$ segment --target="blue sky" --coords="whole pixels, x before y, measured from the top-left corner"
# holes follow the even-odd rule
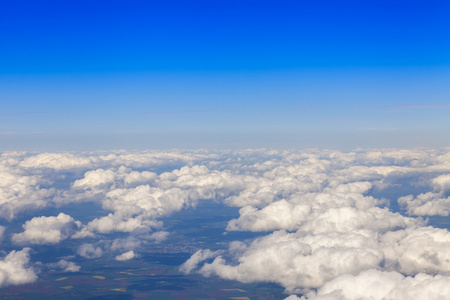
[[[0,1],[0,150],[84,150],[120,148],[240,148],[245,147],[295,148],[316,147],[339,148],[374,147],[449,146],[450,134],[450,2],[444,1],[223,1]]]

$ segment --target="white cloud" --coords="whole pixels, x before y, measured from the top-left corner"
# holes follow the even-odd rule
[[[380,246],[385,255],[386,264],[386,268],[394,269],[404,274],[411,275],[422,273],[428,273],[433,274],[446,273],[450,272],[450,232],[444,229],[440,229],[431,227],[412,227],[406,229],[387,233],[380,238],[381,243]]]
[[[108,214],[110,215],[99,218],[93,220],[87,224],[87,229],[90,231],[95,231],[100,233],[123,232],[131,232],[137,229],[144,228],[160,228],[163,223],[150,219],[145,214],[134,218],[129,218],[125,216],[117,214]]]
[[[97,247],[92,244],[84,244],[80,246],[79,246],[77,250],[77,253],[81,256],[90,259],[98,258],[102,256],[103,254],[103,250],[99,247]]]
[[[110,248],[114,251],[122,250],[134,250],[139,248],[142,244],[142,240],[132,236],[129,236],[129,237],[121,239],[115,239],[112,244]]]
[[[163,218],[173,213],[195,206],[202,201],[219,201],[230,206],[240,207],[239,216],[228,222],[227,230],[267,232],[266,236],[245,243],[237,241],[230,244],[227,251],[217,252],[206,249],[198,251],[182,267],[183,272],[199,272],[206,276],[217,275],[225,278],[247,282],[266,281],[277,282],[292,292],[324,287],[329,283],[358,276],[374,269],[382,270],[384,278],[390,271],[402,274],[404,282],[413,283],[403,275],[430,274],[443,274],[450,271],[448,253],[450,248],[447,231],[424,226],[423,219],[406,217],[391,211],[385,206],[388,201],[370,196],[387,189],[398,189],[398,193],[405,192],[398,201],[410,216],[448,215],[450,208],[447,192],[450,186],[450,154],[440,150],[419,150],[385,149],[369,151],[359,150],[347,153],[332,150],[276,151],[247,149],[239,151],[190,151],[176,150],[168,152],[151,151],[131,152],[122,151],[78,153],[5,153],[0,158],[0,216],[11,221],[18,213],[26,213],[43,208],[92,201],[111,213],[90,221],[85,227],[65,214],[55,217],[36,217],[24,224],[24,232],[12,235],[12,241],[21,244],[56,244],[68,238],[95,237],[94,233],[105,239],[102,243],[80,245],[77,251],[79,255],[88,258],[96,258],[111,252],[118,257],[167,238],[169,232],[153,230],[161,229]],[[130,233],[127,237],[112,241],[103,236],[115,232]],[[331,290],[314,296],[324,297],[338,292]],[[420,195],[408,195],[420,189]],[[413,192],[407,189],[412,186],[418,189]]]
[[[51,267],[57,268],[62,270],[62,272],[79,272],[81,268],[80,266],[73,262],[64,260],[61,260],[56,263],[52,264],[50,264],[50,268]]]
[[[435,275],[419,274],[413,277],[404,276],[396,272],[384,272],[377,270],[368,270],[356,275],[344,274],[326,283],[315,293],[310,293],[300,299],[307,300],[365,300],[386,300],[390,299],[394,300],[426,299],[435,300],[447,299],[450,294],[450,277],[446,276]],[[301,298],[292,296],[285,299],[293,300]]]
[[[319,287],[329,280],[343,273],[358,273],[363,270],[379,266],[382,262],[384,257],[382,252],[377,248],[376,240],[373,233],[361,231],[348,234],[334,233],[312,236],[302,236],[298,234],[279,231],[255,240],[245,248],[241,249],[241,253],[234,257],[238,264],[228,264],[222,256],[216,257],[212,263],[206,263],[199,269],[200,273],[206,276],[217,275],[228,280],[237,280],[243,282],[270,281],[279,283],[291,292],[299,288],[315,288]]]
[[[240,215],[239,219],[232,220],[228,223],[227,230],[232,231],[240,230],[259,231],[271,231],[280,229],[291,230],[298,229],[299,225],[307,218],[311,211],[311,207],[307,205],[294,205],[283,199],[279,201],[271,203],[260,210],[251,206],[246,206],[240,209],[239,213]]]
[[[135,254],[133,250],[131,250],[129,251],[116,256],[115,259],[118,261],[124,261],[132,259],[135,257]]]
[[[160,243],[165,240],[166,240],[170,233],[165,231],[159,231],[151,234],[148,238],[156,243]]]
[[[203,250],[192,256],[183,270],[187,272],[198,272],[206,276],[216,275],[226,279],[248,282],[268,281],[279,283],[290,292],[299,292],[320,287],[343,274],[357,274],[374,268],[395,271],[411,275],[423,272],[433,274],[448,271],[446,252],[450,247],[447,243],[446,231],[423,227],[424,220],[405,217],[384,207],[385,199],[376,199],[367,195],[372,188],[383,189],[404,178],[418,177],[420,182],[425,182],[431,173],[449,169],[449,165],[436,165],[435,157],[429,157],[427,153],[398,151],[371,153],[357,153],[347,154],[323,151],[315,155],[292,156],[289,166],[283,161],[277,162],[273,161],[255,164],[253,172],[239,178],[246,186],[240,193],[226,198],[225,203],[236,206],[242,206],[239,218],[232,220],[228,223],[227,230],[272,231],[281,229],[295,232],[278,231],[249,243],[232,243],[226,255],[212,254]],[[213,257],[213,262],[202,262]],[[420,248],[419,244],[431,246]]]
[[[150,172],[146,171],[140,172],[132,171],[124,176],[124,183],[128,185],[137,183],[141,183],[150,182],[155,180],[159,177],[154,172]]]
[[[208,259],[212,258],[216,256],[221,253],[218,251],[214,251],[214,252],[208,249],[206,250],[200,250],[195,253],[180,267],[180,271],[186,274],[188,274],[198,267],[199,263],[200,263]]]
[[[30,248],[25,248],[20,251],[12,251],[2,260],[0,260],[0,287],[4,287],[10,285],[17,285],[30,283],[35,282],[38,278],[36,274],[32,268],[28,267],[29,259],[29,254]]]
[[[432,183],[435,189],[439,190],[442,192],[444,192],[450,190],[450,174],[446,174],[437,177],[432,180]]]
[[[437,215],[442,216],[448,216],[450,212],[450,197],[446,198],[442,198],[440,194],[430,192],[421,194],[415,197],[411,195],[400,197],[398,200],[399,205],[403,208],[407,210],[407,215],[424,216],[433,216]]]
[[[51,198],[56,193],[55,189],[41,189],[39,185],[45,182],[40,175],[26,175],[20,170],[0,165],[0,216],[8,220],[11,220],[15,218],[17,214],[25,211],[41,209],[47,206]]]
[[[36,217],[26,222],[23,226],[24,232],[12,235],[12,241],[17,244],[56,244],[69,237],[81,226],[81,222],[75,221],[71,216],[61,213],[55,217]]]
[[[42,153],[35,156],[31,156],[26,158],[21,162],[20,162],[19,166],[27,168],[47,168],[59,170],[78,168],[92,167],[99,160],[93,157],[85,157],[67,152],[62,153]]]
[[[74,187],[87,188],[97,187],[98,186],[114,182],[115,178],[115,174],[113,171],[109,170],[97,169],[99,170],[90,171],[86,172],[83,179],[77,180],[75,181],[73,185]]]

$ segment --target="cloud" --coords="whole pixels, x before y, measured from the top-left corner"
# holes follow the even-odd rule
[[[382,262],[384,257],[382,252],[378,249],[372,233],[368,232],[356,232],[349,234],[336,233],[313,236],[300,236],[295,233],[287,233],[283,231],[277,231],[267,236],[259,238],[247,245],[242,247],[241,252],[233,258],[238,264],[230,264],[221,256],[217,256],[212,263],[206,263],[197,271],[206,276],[217,275],[228,280],[237,280],[243,282],[269,281],[278,283],[285,287],[288,291],[292,292],[299,288],[315,288],[319,287],[329,280],[343,273],[358,273],[363,270],[379,266]]]
[[[130,218],[125,215],[115,214],[110,214],[104,217],[98,218],[93,220],[87,224],[87,229],[90,231],[95,231],[100,233],[123,232],[132,232],[135,230],[145,228],[160,228],[162,225],[162,223],[149,218],[153,216],[144,215],[133,218]]]
[[[214,252],[208,249],[206,250],[200,250],[195,253],[184,263],[182,265],[180,268],[180,271],[186,274],[188,274],[198,267],[199,263],[200,263],[210,258],[212,258],[216,256],[222,252],[216,251]]]
[[[114,182],[115,178],[115,174],[113,171],[109,170],[97,169],[99,170],[90,171],[86,172],[83,179],[77,180],[74,182],[73,186],[75,187],[86,188],[90,188],[110,183]]]
[[[416,151],[393,150],[375,152],[345,153],[322,151],[317,153],[300,155],[288,154],[278,162],[274,160],[256,163],[249,168],[248,174],[240,177],[245,186],[240,192],[223,199],[228,205],[241,206],[238,218],[228,222],[227,230],[276,231],[247,243],[232,243],[226,253],[215,253],[200,251],[193,255],[183,268],[185,272],[197,272],[205,276],[218,276],[228,280],[237,280],[243,282],[276,282],[283,286],[291,293],[318,289],[325,284],[345,274],[356,275],[372,269],[394,271],[406,275],[446,273],[448,259],[445,249],[449,249],[446,230],[424,226],[424,220],[406,217],[383,207],[388,201],[367,195],[374,188],[381,190],[399,182],[403,178],[415,177],[420,182],[424,182],[434,173],[449,170],[448,159],[431,157],[427,153]],[[443,176],[439,182],[446,182]]]
[[[98,158],[89,157],[85,157],[67,152],[62,153],[42,153],[35,156],[26,157],[19,165],[20,167],[31,168],[48,168],[58,170],[78,168],[82,168],[94,166],[97,161],[98,163]]]
[[[416,196],[412,195],[409,195],[398,198],[398,202],[401,207],[406,210],[408,215],[423,216],[448,216],[450,212],[450,197],[446,197],[446,193],[450,188],[450,174],[444,174],[429,180],[429,183],[435,192],[430,192],[422,193]]]
[[[440,191],[441,193],[450,190],[450,174],[445,174],[432,179],[432,184],[435,189]]]
[[[56,263],[49,264],[50,267],[59,269],[63,272],[79,272],[81,268],[80,266],[73,262],[64,260],[61,260]]]
[[[433,300],[446,299],[450,293],[450,277],[438,275],[418,274],[415,277],[405,276],[397,272],[385,272],[371,269],[356,275],[348,274],[344,274],[324,284],[317,292],[313,292],[301,298],[294,296],[285,298],[291,300],[299,299],[306,300],[356,300],[369,299],[373,300],[392,299],[400,300],[419,299],[428,299]]]
[[[441,198],[439,194],[431,192],[421,194],[415,197],[411,195],[401,197],[397,200],[400,206],[404,209],[406,209],[408,215],[423,216],[448,216],[450,212],[450,197],[445,198]]]
[[[79,246],[77,250],[77,253],[81,256],[85,258],[92,259],[101,257],[103,255],[103,251],[100,247],[96,247],[92,244],[84,244],[80,246]]]
[[[8,220],[14,219],[18,213],[21,213],[25,211],[41,209],[47,206],[52,196],[55,196],[56,190],[52,188],[48,189],[40,188],[40,184],[48,182],[39,175],[24,174],[20,169],[0,164],[0,216]]]
[[[120,254],[122,255],[117,255],[115,258],[115,260],[120,261],[124,261],[132,259],[135,257],[135,254],[133,250],[130,250],[130,251]]]
[[[24,232],[15,234],[11,238],[14,243],[19,244],[56,244],[69,237],[81,226],[81,222],[75,221],[71,216],[61,213],[55,217],[36,217],[26,222],[23,226]]]
[[[140,248],[143,242],[142,239],[139,239],[133,236],[128,236],[130,237],[115,239],[112,243],[110,249],[114,251],[134,250]]]
[[[402,230],[387,233],[380,237],[380,246],[385,255],[385,260],[386,268],[396,270],[407,275],[412,275],[420,273],[426,273],[433,274],[446,273],[450,272],[450,234],[449,230],[436,228],[430,227],[412,227]]]
[[[170,233],[165,231],[161,231],[151,234],[148,238],[148,239],[154,241],[156,243],[160,243],[165,240],[166,240]]]
[[[4,287],[10,285],[18,285],[31,283],[35,282],[38,278],[36,274],[32,268],[28,266],[29,260],[29,256],[30,248],[25,248],[20,251],[12,251],[2,260],[0,260],[0,287]]]
[[[319,288],[327,282],[343,274],[351,274],[355,275],[370,269],[381,269],[398,272],[408,275],[414,275],[422,273],[435,274],[441,273],[445,274],[450,271],[450,234],[447,230],[430,227],[417,227],[413,223],[409,225],[405,224],[405,229],[392,228],[384,233],[386,227],[375,226],[370,229],[356,229],[352,226],[346,230],[330,230],[326,232],[319,230],[304,231],[300,228],[297,232],[278,231],[256,239],[250,243],[231,244],[226,256],[217,254],[213,255],[209,251],[207,258],[215,257],[211,263],[200,264],[201,259],[194,256],[188,261],[189,268],[183,269],[188,272],[197,272],[205,276],[216,275],[228,280],[237,280],[243,282],[255,282],[266,281],[275,282],[285,287],[288,292],[304,292],[310,289]],[[396,217],[393,213],[384,215],[389,225],[388,217]],[[202,251],[196,255],[202,257]],[[230,257],[229,261],[224,257]]]
[[[292,230],[298,229],[301,221],[306,219],[310,213],[311,207],[307,205],[294,205],[283,199],[279,201],[271,203],[260,210],[251,206],[246,206],[240,209],[239,213],[240,215],[239,219],[232,220],[228,223],[227,230],[232,231],[242,230],[257,231],[271,231],[279,229]]]
[[[105,254],[115,257],[134,254],[151,245],[165,240],[170,233],[162,231],[164,218],[176,212],[195,207],[205,201],[213,201],[240,208],[238,216],[228,222],[226,230],[261,232],[256,240],[231,242],[227,248],[216,251],[201,248],[180,269],[186,273],[197,272],[206,276],[216,276],[246,282],[276,282],[292,293],[318,290],[317,294],[309,294],[304,297],[325,297],[338,291],[318,292],[329,283],[354,278],[377,269],[383,274],[373,273],[374,278],[398,273],[406,283],[413,284],[408,276],[444,274],[450,272],[447,253],[450,248],[447,230],[427,227],[425,220],[411,216],[449,215],[448,194],[450,187],[450,155],[447,150],[411,149],[395,149],[357,150],[346,153],[332,150],[280,151],[260,149],[248,149],[236,151],[176,150],[166,152],[156,151],[104,151],[77,153],[4,153],[0,158],[0,216],[12,221],[18,214],[29,214],[40,209],[91,202],[108,212],[99,217],[92,215],[85,226],[67,215],[61,214],[56,217],[35,217],[23,224],[24,232],[11,235],[16,244],[42,244],[53,245],[70,238],[100,237],[101,241],[80,245],[76,252],[84,258],[98,258]],[[405,211],[389,208],[389,199],[382,199],[394,194]],[[121,238],[109,235],[121,231]],[[77,269],[67,261],[67,268]]]

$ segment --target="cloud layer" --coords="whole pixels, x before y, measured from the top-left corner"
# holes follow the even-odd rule
[[[403,149],[344,152],[325,150],[291,151],[253,150],[236,151],[179,151],[162,152],[150,151],[138,152],[34,153],[6,152],[0,158],[0,217],[9,222],[26,217],[22,232],[8,233],[8,228],[1,228],[5,238],[17,245],[55,245],[76,238],[83,240],[74,251],[81,257],[95,259],[106,256],[123,261],[138,257],[140,249],[156,243],[163,243],[170,233],[164,230],[164,218],[188,208],[193,208],[205,201],[214,201],[239,209],[239,216],[228,221],[225,231],[256,231],[260,236],[252,240],[232,242],[221,250],[200,249],[179,269],[185,273],[196,273],[244,282],[275,282],[285,287],[287,291],[305,299],[359,299],[358,291],[347,291],[353,285],[365,282],[368,290],[380,283],[384,288],[373,294],[373,299],[393,299],[404,290],[437,288],[447,281],[450,270],[450,236],[447,229],[428,226],[424,217],[447,216],[450,212],[450,152],[445,150]],[[82,223],[68,214],[39,215],[43,208],[60,208],[90,202],[102,208],[104,213]],[[28,282],[37,276],[28,267],[28,249],[7,254],[4,261],[18,260],[18,274],[28,274]],[[80,270],[77,265],[61,259],[59,268],[74,272]],[[4,285],[16,284],[12,274],[5,271],[2,276]],[[112,238],[113,233],[125,234],[120,238]],[[397,282],[396,287],[390,289],[388,282]],[[446,289],[436,290],[436,297]]]

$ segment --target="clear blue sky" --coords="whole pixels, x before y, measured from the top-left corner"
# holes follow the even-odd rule
[[[122,148],[186,148],[209,147],[230,148],[253,147],[286,148],[325,147],[329,148],[437,146],[450,146],[450,1],[234,1],[230,0],[182,1],[0,1],[0,150],[84,150]]]

